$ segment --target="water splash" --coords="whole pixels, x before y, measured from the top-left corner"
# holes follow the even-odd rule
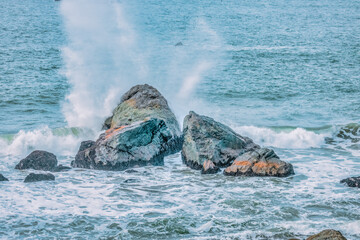
[[[146,66],[145,61],[136,42],[136,34],[124,11],[124,6],[115,1],[107,0],[103,1],[91,0],[64,0],[61,4],[61,9],[69,42],[68,46],[64,48],[62,52],[65,63],[65,74],[69,81],[72,87],[70,94],[67,96],[63,108],[64,115],[69,125],[69,126],[98,128],[105,117],[110,114],[112,110],[120,99],[121,93],[137,83],[141,82],[146,74]]]

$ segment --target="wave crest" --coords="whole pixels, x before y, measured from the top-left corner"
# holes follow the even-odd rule
[[[52,130],[47,126],[42,128],[29,131],[20,130],[17,134],[13,135],[0,135],[0,154],[2,155],[25,156],[29,153],[34,150],[45,150],[53,153],[57,155],[66,156],[73,156],[75,155],[81,141],[87,139],[92,139],[95,137],[95,133],[92,131],[87,129],[73,128],[61,128]]]
[[[240,134],[251,138],[257,143],[261,145],[279,148],[304,149],[309,148],[314,148],[321,147],[324,143],[324,138],[329,134],[320,134],[300,128],[298,128],[288,131],[284,131],[278,132],[272,129],[252,126],[242,126],[240,127],[235,127],[234,130]]]

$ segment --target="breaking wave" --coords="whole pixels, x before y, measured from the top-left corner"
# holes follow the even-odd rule
[[[233,128],[240,134],[251,138],[257,143],[263,146],[267,146],[279,148],[301,149],[312,148],[316,148],[321,147],[325,143],[324,140],[325,137],[330,135],[330,133],[317,133],[302,128],[288,129],[277,131],[275,129],[258,127],[252,126],[242,126]]]
[[[65,128],[51,129],[46,126],[44,127],[30,131],[26,131],[22,130],[15,134],[0,135],[0,154],[3,155],[24,156],[34,150],[44,150],[49,151],[57,155],[66,156],[73,156],[75,155],[81,141],[87,139],[93,139],[97,134],[91,130],[87,129],[75,128]]]

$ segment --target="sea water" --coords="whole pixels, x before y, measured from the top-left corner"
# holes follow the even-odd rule
[[[234,239],[287,239],[293,237],[302,238],[328,228],[339,230],[349,239],[360,239],[360,191],[338,183],[342,178],[360,175],[360,1],[331,0],[319,1],[281,0],[247,1],[225,0],[208,1],[158,0],[141,1],[91,0],[28,0],[20,1],[0,0],[0,172],[11,181],[0,183],[0,239],[7,239]],[[29,171],[14,170],[14,166],[24,157],[35,149],[50,151],[57,155],[60,164],[67,165],[73,160],[82,140],[95,139],[101,132],[101,124],[120,100],[122,94],[134,84],[150,83],[165,96],[182,126],[183,117],[191,110],[209,116],[232,127],[236,132],[249,137],[262,146],[273,148],[282,159],[293,164],[296,175],[285,178],[229,177],[218,174],[205,176],[183,164],[179,153],[166,158],[164,166],[137,168],[135,173],[75,169],[55,174],[56,182],[22,183]]]

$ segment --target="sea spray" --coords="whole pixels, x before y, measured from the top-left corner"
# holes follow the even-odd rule
[[[71,92],[66,98],[63,109],[64,115],[69,125],[79,127],[99,128],[105,117],[109,115],[120,99],[121,93],[145,79],[146,71],[144,60],[136,43],[136,34],[124,13],[122,5],[115,1],[107,0],[103,1],[91,0],[64,0],[61,4],[61,9],[69,42],[68,46],[63,48],[63,56],[65,64],[65,73],[71,86]]]
[[[163,71],[167,72],[169,80],[169,89],[173,89],[171,98],[174,98],[175,113],[179,116],[181,120],[188,114],[189,110],[194,110],[198,112],[203,112],[204,109],[211,109],[207,101],[196,96],[196,91],[201,85],[204,78],[214,77],[214,73],[222,70],[220,65],[224,53],[222,49],[224,45],[222,37],[209,25],[205,18],[201,17],[191,20],[191,27],[186,31],[184,45],[179,47],[175,47],[172,53],[169,66]]]
[[[88,0],[63,0],[61,6],[61,12],[63,16],[69,43],[62,51],[65,64],[65,73],[71,85],[71,92],[66,98],[63,108],[64,115],[69,126],[99,128],[103,120],[108,116],[119,101],[121,94],[137,83],[147,83],[156,87],[165,95],[177,116],[181,119],[192,106],[196,107],[199,104],[186,104],[195,102],[192,94],[202,78],[208,75],[211,67],[216,66],[222,44],[222,40],[203,18],[198,18],[191,21],[192,26],[186,34],[187,39],[185,46],[180,47],[170,46],[160,46],[164,48],[172,48],[176,50],[163,52],[152,46],[146,45],[146,39],[154,39],[141,32],[135,32],[129,15],[125,14],[125,6],[115,1],[108,0],[104,1]],[[157,59],[167,59],[167,64],[160,64]],[[141,45],[136,39],[142,39]],[[170,56],[166,52],[173,52]],[[187,105],[187,109],[182,108]]]
[[[178,93],[177,97],[180,99],[185,99],[189,97],[189,96],[192,92],[201,79],[201,78],[205,71],[206,71],[211,67],[211,63],[207,61],[203,60],[205,61],[200,62],[191,73],[190,75],[185,78],[183,83]]]
[[[217,34],[207,23],[204,19],[200,18],[192,20],[192,26],[187,33],[186,45],[175,50],[173,55],[166,56],[171,64],[164,66],[149,65],[146,61],[145,51],[137,42],[137,35],[128,17],[124,12],[124,6],[116,1],[76,0],[62,0],[61,5],[61,10],[68,39],[68,45],[62,49],[65,66],[64,72],[71,86],[70,91],[63,106],[63,113],[69,126],[76,126],[80,133],[75,133],[70,130],[75,128],[52,129],[48,126],[41,127],[28,131],[21,130],[10,137],[0,136],[1,155],[25,156],[35,149],[50,151],[58,155],[67,156],[74,156],[82,140],[95,139],[99,135],[98,131],[104,118],[109,115],[120,99],[121,95],[133,85],[146,82],[152,84],[153,78],[149,77],[148,67],[160,70],[167,74],[168,79],[162,79],[163,83],[154,84],[168,99],[171,106],[180,120],[192,109],[204,109],[205,103],[200,99],[194,100],[193,94],[201,79],[209,75],[212,67],[216,66],[221,50],[222,40]],[[152,52],[152,58],[156,58],[159,52]]]

